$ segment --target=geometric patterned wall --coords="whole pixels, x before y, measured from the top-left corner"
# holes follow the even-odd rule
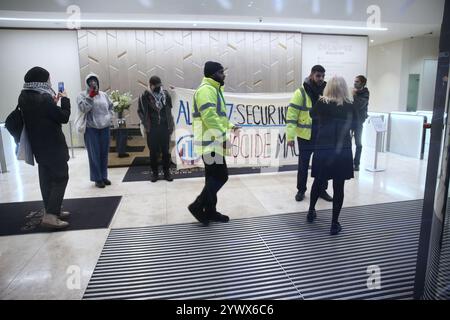
[[[140,123],[136,112],[138,97],[147,87],[150,76],[159,75],[166,87],[170,85],[193,89],[198,86],[203,76],[203,65],[208,60],[220,61],[224,66],[227,75],[225,90],[231,92],[293,92],[301,83],[301,39],[301,33],[276,32],[214,31],[186,30],[92,30],[78,30],[78,38],[81,80],[82,88],[85,88],[84,79],[88,73],[93,72],[99,74],[101,90],[106,91],[117,89],[123,92],[132,92],[134,101],[128,120],[130,126]]]

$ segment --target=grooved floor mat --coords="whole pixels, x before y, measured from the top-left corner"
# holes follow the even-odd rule
[[[318,218],[314,224],[306,223],[306,213],[294,213],[233,220],[226,224],[213,223],[207,228],[197,223],[111,230],[83,299],[412,299],[422,206],[423,200],[410,201],[344,208],[341,214],[342,233],[336,236],[329,236],[331,210],[318,211]]]

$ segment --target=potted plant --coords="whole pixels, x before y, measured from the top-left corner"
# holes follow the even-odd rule
[[[127,135],[126,122],[123,114],[125,110],[129,110],[132,103],[132,96],[129,92],[122,94],[117,90],[113,90],[110,94],[110,99],[113,104],[113,112],[117,113],[118,121],[117,119],[118,125],[117,135],[116,138],[117,150],[119,158],[127,157],[130,155],[126,153],[127,145]]]
[[[119,121],[124,119],[123,118],[123,114],[125,110],[129,110],[130,107],[132,103],[132,96],[129,92],[122,94],[117,90],[113,90],[110,94],[110,98],[113,104],[113,111],[117,113]]]

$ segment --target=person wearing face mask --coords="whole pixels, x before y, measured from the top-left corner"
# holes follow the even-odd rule
[[[221,222],[225,223],[229,221],[229,217],[220,213],[216,210],[217,198],[217,193],[224,186],[228,179],[228,171],[225,159],[226,152],[230,147],[229,133],[231,129],[237,133],[239,128],[231,123],[228,118],[225,99],[222,92],[225,78],[224,69],[220,63],[209,61],[204,65],[204,77],[202,82],[194,94],[193,109],[194,107],[193,120],[194,146],[195,152],[198,156],[201,156],[205,166],[205,185],[201,193],[192,204],[188,205],[188,209],[195,218],[204,225],[208,225],[210,221]]]
[[[147,90],[140,96],[138,104],[138,114],[142,124],[143,124],[146,132],[148,147],[150,151],[151,177],[151,182],[157,182],[159,173],[158,170],[158,160],[161,153],[164,179],[170,182],[173,181],[170,171],[171,156],[169,151],[170,137],[174,130],[174,122],[172,114],[172,102],[171,97],[167,91],[163,89],[162,82],[158,76],[152,76],[149,81],[149,90]]]
[[[93,74],[89,74],[85,79],[87,87],[86,91],[80,93],[77,98],[78,110],[86,115],[86,130],[84,135],[85,145],[88,153],[90,173],[90,180],[94,182],[96,187],[103,188],[107,185],[111,185],[111,181],[108,178],[107,168],[110,139],[110,127],[112,122],[113,112],[112,114],[113,105],[106,93],[99,90],[99,80],[97,75]]]
[[[69,177],[68,165],[69,155],[65,137],[62,131],[62,124],[68,123],[70,116],[70,101],[65,91],[56,94],[51,85],[49,72],[41,67],[34,67],[27,72],[24,78],[25,83],[18,100],[18,105],[21,111],[31,148],[38,165],[40,187],[44,205],[44,213],[41,224],[43,226],[58,229],[66,228],[69,224],[65,220],[71,213],[61,211],[64,196]],[[61,99],[61,107],[56,106]]]
[[[315,65],[312,69],[309,77],[305,79],[303,85],[295,91],[294,95],[289,105],[286,121],[287,146],[294,147],[295,143],[295,139],[297,139],[299,150],[299,158],[297,178],[297,193],[295,197],[296,201],[303,201],[307,190],[307,184],[308,172],[310,160],[315,148],[315,141],[317,134],[317,124],[311,116],[309,111],[317,102],[322,95],[326,84],[324,80],[325,76],[325,70],[323,66],[319,65]],[[333,201],[333,198],[327,193],[328,181],[324,179],[323,184],[320,189],[319,197],[329,202]]]
[[[356,146],[356,150],[354,158],[354,171],[360,171],[360,161],[362,150],[362,141],[363,125],[368,117],[368,110],[369,98],[370,94],[368,89],[366,87],[367,79],[362,75],[360,75],[355,78],[354,84],[353,95],[353,104],[358,116],[355,128],[352,132],[353,138],[354,136]]]

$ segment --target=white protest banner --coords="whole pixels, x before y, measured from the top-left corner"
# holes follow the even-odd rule
[[[276,167],[298,163],[298,155],[297,146],[293,148],[288,147],[285,133],[287,109],[293,93],[281,93],[259,94],[253,93],[245,94],[224,93],[227,106],[227,114],[231,122],[236,125],[242,127],[238,136],[231,134],[230,139],[232,146],[230,153],[226,158],[228,167]],[[194,90],[180,88],[176,88],[171,92],[173,108],[172,112],[175,123],[175,147],[172,154],[176,159],[177,169],[183,169],[203,166],[201,157],[195,154],[194,149],[192,127],[193,100]]]

